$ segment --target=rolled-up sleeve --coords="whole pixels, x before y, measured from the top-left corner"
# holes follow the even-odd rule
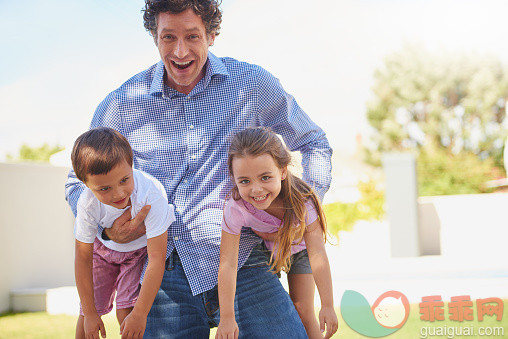
[[[281,135],[290,151],[298,151],[302,154],[303,180],[313,187],[322,200],[331,183],[331,161],[332,151],[324,131],[312,121],[308,115],[302,110],[293,97],[284,90],[278,79],[260,67],[258,74],[258,113],[259,125],[271,127],[277,134]]]

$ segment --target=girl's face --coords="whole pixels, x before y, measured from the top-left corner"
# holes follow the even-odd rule
[[[232,165],[233,177],[242,199],[250,203],[256,208],[262,210],[267,210],[270,214],[270,207],[275,207],[273,203],[278,201],[277,198],[281,190],[281,181],[285,179],[287,175],[287,168],[279,169],[270,154],[263,154],[258,156],[235,157],[232,161]]]

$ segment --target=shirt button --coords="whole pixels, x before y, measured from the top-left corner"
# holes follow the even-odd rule
[[[176,235],[174,238],[175,241],[178,241],[179,239],[178,235],[177,237]]]
[[[182,212],[182,209],[181,208],[177,208],[176,211],[180,213]]]
[[[191,158],[192,159],[196,159],[196,155],[192,155]]]
[[[187,181],[189,180],[185,179],[182,181],[186,184],[189,182]]]
[[[186,100],[190,100],[192,98],[190,96],[186,96]]]
[[[190,129],[194,129],[194,125],[190,125],[189,127]]]

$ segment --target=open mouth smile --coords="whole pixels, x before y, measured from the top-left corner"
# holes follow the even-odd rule
[[[253,200],[257,202],[262,202],[266,200],[269,194],[265,194],[267,195],[256,197],[252,197]]]
[[[172,60],[171,62],[174,67],[178,69],[183,70],[189,67],[194,61],[178,62]]]

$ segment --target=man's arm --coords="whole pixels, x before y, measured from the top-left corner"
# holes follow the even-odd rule
[[[303,180],[316,190],[322,200],[331,183],[331,162],[332,150],[323,130],[312,121],[309,117],[298,105],[295,99],[284,90],[278,79],[265,70],[261,68],[258,74],[258,120],[259,125],[271,127],[277,134],[282,136],[286,144],[291,151],[299,151],[302,155]]]
[[[116,98],[115,92],[112,92],[100,103],[95,112],[90,127],[90,129],[101,126],[113,128],[121,133],[120,124],[121,120],[119,116],[118,104]],[[72,168],[68,175],[68,179],[65,185],[65,196],[67,201],[70,206],[73,213],[76,217],[77,211],[77,202],[86,185],[77,178]]]
[[[144,235],[146,232],[144,221],[151,207],[148,205],[143,207],[133,219],[131,219],[131,210],[129,209],[115,220],[111,228],[104,229],[98,225],[99,229],[98,236],[104,238],[104,232],[107,237],[105,240],[112,240],[117,243],[128,243]],[[71,170],[68,176],[68,180],[65,186],[66,190],[66,199],[70,206],[73,213],[76,217],[77,211],[77,202],[81,194],[84,190],[85,186],[75,175],[73,170]]]
[[[131,220],[130,209],[126,212],[114,222],[111,228],[105,229],[98,225],[99,231],[98,236],[106,240],[112,240],[118,243],[128,243],[142,236],[146,233],[144,219],[148,213],[150,206],[145,206],[136,216],[135,218]],[[113,128],[121,133],[119,112],[115,92],[112,92],[103,100],[96,110],[92,120],[90,128],[93,128],[101,126]],[[84,183],[79,180],[72,169],[68,175],[68,179],[65,185],[65,196],[67,201],[70,206],[73,213],[76,217],[77,211],[77,203],[80,196],[86,187]]]
[[[135,240],[144,235],[146,231],[144,220],[150,210],[151,206],[146,204],[138,213],[132,220],[131,217],[131,208],[127,209],[123,214],[114,221],[111,228],[107,228],[103,230],[102,236],[104,239],[104,233],[108,239],[105,240],[112,240],[117,243],[127,243]]]
[[[84,190],[86,186],[76,177],[75,172],[71,169],[68,175],[68,179],[65,185],[65,196],[66,200],[70,206],[72,211],[75,217],[77,214],[77,203],[81,194]]]

